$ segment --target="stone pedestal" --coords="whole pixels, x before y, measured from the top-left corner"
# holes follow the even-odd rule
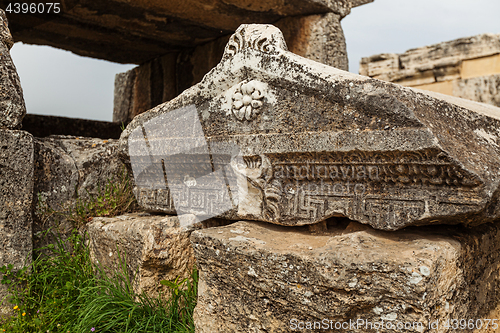
[[[34,175],[34,141],[32,135],[24,131],[6,130],[0,130],[0,266],[12,264],[15,271],[31,263],[32,237],[32,210]],[[9,313],[10,306],[5,302],[1,306],[0,310],[4,315]],[[6,296],[6,285],[0,285],[0,300]]]
[[[431,332],[473,331],[445,329],[446,320],[459,319],[470,320],[487,319],[488,311],[495,307],[500,295],[500,224],[488,224],[472,229],[451,226],[413,228],[395,232],[378,231],[354,222],[345,227],[329,220],[329,228],[323,235],[310,234],[307,229],[276,226],[255,222],[240,222],[227,226],[193,232],[191,238],[200,274],[198,302],[195,312],[196,331],[200,333],[233,332],[290,332],[294,331],[335,332],[426,332],[438,320],[439,328]]]

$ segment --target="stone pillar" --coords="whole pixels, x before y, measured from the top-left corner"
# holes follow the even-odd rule
[[[171,99],[178,95],[176,72],[176,68],[178,53],[171,53],[153,60],[126,72],[117,74],[115,80],[113,121],[126,124],[137,115],[155,106]]]
[[[34,141],[32,135],[26,132],[17,130],[21,125],[22,120],[26,112],[20,81],[10,55],[9,51],[13,44],[4,11],[0,9],[0,266],[12,264],[15,270],[19,269],[31,262],[32,240],[32,216],[34,157]],[[0,309],[0,313],[4,315],[9,314],[9,307],[4,303]],[[0,288],[0,298],[4,299],[7,295],[6,288],[3,284]]]
[[[32,240],[32,213],[33,191],[34,149],[34,141],[32,135],[23,131],[0,129],[0,266],[12,264],[15,270],[20,269],[31,262]],[[0,314],[5,315],[9,314],[10,305],[5,302],[0,309]],[[0,285],[0,298],[4,299],[7,294],[6,285]]]
[[[341,16],[334,13],[327,13],[327,14],[303,16],[299,17],[288,17],[278,21],[275,25],[283,32],[289,51],[299,55],[333,67],[348,71],[348,60],[345,37],[341,25]]]
[[[19,78],[16,69],[9,52],[14,43],[8,27],[7,19],[3,10],[0,10],[0,97],[0,128],[19,129],[23,118],[26,113],[25,102],[24,104],[23,94]]]

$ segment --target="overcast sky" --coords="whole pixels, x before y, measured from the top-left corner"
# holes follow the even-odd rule
[[[413,48],[488,32],[500,34],[500,0],[375,0],[374,2],[354,9],[342,22],[347,42],[350,70],[357,74],[360,58],[379,53],[400,53]],[[111,121],[112,117],[114,78],[115,74],[133,68],[135,65],[123,65],[77,56],[69,52],[42,46],[34,46],[16,43],[11,52],[19,73],[24,92],[28,113],[55,115]]]

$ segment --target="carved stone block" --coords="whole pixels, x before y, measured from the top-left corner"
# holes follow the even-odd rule
[[[500,177],[500,109],[472,103],[450,102],[407,88],[352,74],[305,59],[289,52],[280,31],[271,25],[242,25],[230,39],[221,62],[205,76],[203,80],[173,100],[136,117],[122,134],[119,149],[133,169],[138,200],[145,209],[173,214],[194,214],[202,218],[219,217],[265,221],[285,225],[313,224],[334,216],[345,216],[380,229],[395,230],[411,225],[458,223],[473,225],[492,221],[500,217],[498,202]]]

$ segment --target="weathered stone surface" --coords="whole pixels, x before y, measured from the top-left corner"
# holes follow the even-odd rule
[[[59,211],[66,211],[75,205],[77,198],[88,199],[90,194],[94,196],[98,195],[98,188],[104,188],[109,180],[119,180],[123,172],[126,172],[124,165],[117,155],[117,140],[106,140],[87,138],[58,136],[60,137],[38,138],[35,142],[35,214],[33,227],[34,241],[34,247],[38,248],[54,240],[50,237],[42,237],[43,232],[51,228],[52,233],[60,233],[63,237],[68,236],[74,226],[58,214],[54,215],[47,214],[52,210]]]
[[[280,31],[269,25],[243,25],[230,40],[222,60],[202,81],[173,100],[136,117],[122,134],[119,147],[125,159],[129,156],[137,186],[136,193],[140,205],[148,210],[211,217],[258,220],[287,225],[313,224],[333,216],[345,216],[380,229],[395,230],[410,225],[452,223],[479,224],[498,219],[500,212],[497,205],[500,177],[496,171],[500,166],[499,145],[500,109],[491,106],[487,115],[482,105],[470,102],[466,108],[407,88],[352,74],[308,60],[288,52]]]
[[[1,8],[0,10],[0,129],[4,128],[13,129],[19,129],[23,118],[26,113],[26,110],[20,81],[14,64],[10,56],[10,52],[9,51],[13,44],[13,41],[9,30],[5,13]]]
[[[375,0],[350,0],[352,8],[353,7],[355,7],[370,3],[374,1]]]
[[[284,17],[320,14],[332,12],[343,17],[349,13],[352,6],[361,5],[370,1],[326,0],[295,0],[287,1],[275,0],[271,1],[265,0],[248,1],[244,0],[218,0],[209,2],[198,0],[181,0],[159,1],[148,0],[131,2],[110,0],[96,1],[84,1],[62,0],[60,4],[60,13],[47,15],[41,14],[32,15],[16,14],[9,15],[12,34],[16,40],[31,44],[48,45],[69,50],[77,54],[123,63],[134,63],[141,64],[169,53],[200,45],[232,33],[241,23],[273,23]],[[0,8],[6,8],[9,1],[1,0]]]
[[[118,139],[122,131],[120,122],[115,123],[113,122],[100,121],[85,119],[41,115],[35,114],[26,114],[22,122],[22,128],[36,137],[45,137],[53,135],[59,135],[76,136],[97,138],[106,139]]]
[[[162,57],[155,59],[123,73],[116,74],[115,83],[113,120],[114,122],[127,124],[137,115],[173,98],[196,82],[192,82],[192,75],[183,70],[185,66],[177,62],[180,57],[180,53],[170,53]],[[211,61],[205,52],[205,61],[199,61],[204,67],[206,62]],[[190,64],[190,70],[194,67]],[[214,62],[215,65],[220,58]],[[183,86],[189,83],[189,86]]]
[[[500,101],[498,97],[498,77],[500,73],[500,34],[485,34],[410,50],[402,54],[384,54],[376,55],[361,59],[360,74],[383,80],[458,97],[500,106]]]
[[[472,59],[490,56],[500,53],[500,34],[483,34],[475,36],[436,44],[419,48],[412,49],[402,54],[383,54],[362,58],[360,65],[360,74],[379,78],[386,81],[397,82],[404,79],[408,79],[422,72],[429,70],[434,71],[437,77],[437,81],[441,81],[440,77],[444,75],[442,71],[460,67],[462,60]],[[390,66],[388,62],[390,59]]]
[[[113,118],[113,122],[118,123],[122,123],[126,124],[130,121],[129,116],[131,113],[131,106],[133,99],[133,87],[135,82],[136,74],[136,69],[133,69],[126,72],[116,74],[115,78],[114,87],[114,97]]]
[[[125,73],[117,74],[115,81],[115,92],[113,121],[128,124],[135,116],[172,99],[190,87],[200,82],[209,71],[219,63],[223,55],[229,36],[224,36],[206,44],[176,53],[171,53],[141,65]],[[328,14],[287,17],[275,23],[282,31],[290,51],[301,56],[344,70],[348,70],[348,61],[344,34],[340,22],[341,16],[333,13]]]
[[[160,291],[168,296],[168,289],[160,284],[161,280],[173,281],[179,276],[181,280],[190,276],[195,265],[195,260],[189,237],[192,231],[202,227],[202,223],[198,221],[194,215],[173,216],[151,215],[142,213],[134,213],[110,218],[94,218],[92,222],[87,225],[91,255],[93,261],[100,264],[108,272],[121,272],[120,257],[123,263],[126,258],[128,274],[133,281],[134,291],[138,293],[144,292],[151,296],[157,296]]]
[[[487,318],[488,311],[494,308],[500,295],[499,249],[500,225],[488,224],[472,229],[448,226],[411,228],[394,232],[383,232],[352,222],[347,228],[332,224],[324,235],[312,235],[302,228],[291,228],[255,222],[238,222],[228,226],[196,231],[191,236],[200,275],[197,305],[194,316],[197,333],[235,332],[289,332],[293,331],[330,332],[470,332],[445,326],[446,320],[461,319],[472,320]],[[428,327],[439,320],[439,329],[432,330]],[[317,321],[322,326],[306,326]]]
[[[29,133],[22,131],[0,130],[0,266],[12,264],[16,271],[31,262],[32,239],[32,207],[33,201],[34,147],[33,138]],[[3,303],[0,308],[1,315],[8,314],[11,306]],[[3,300],[6,295],[6,285],[0,285],[0,299]]]
[[[14,43],[12,36],[8,27],[8,21],[4,11],[0,8],[0,43],[3,43],[8,49],[9,50],[11,49]]]
[[[326,13],[328,14],[301,16],[303,17],[289,17],[278,21],[275,25],[283,32],[289,51],[309,59],[334,67],[348,71],[348,61],[345,38],[340,22],[342,16],[332,13]]]
[[[455,81],[453,88],[453,95],[459,97],[476,101],[493,105],[500,107],[500,74],[495,75],[491,75],[483,77],[479,77]]]

